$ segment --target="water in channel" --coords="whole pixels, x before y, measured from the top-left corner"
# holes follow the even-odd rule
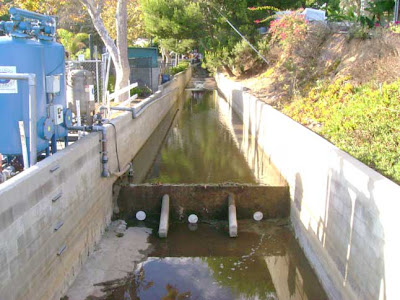
[[[218,221],[193,225],[182,223],[171,223],[167,239],[162,240],[157,237],[157,224],[145,223],[154,229],[150,238],[151,248],[145,260],[138,264],[134,272],[121,285],[112,287],[105,299],[213,299],[217,300],[244,299],[328,299],[318,280],[303,254],[285,220],[256,222],[252,220],[239,220],[239,238],[229,239],[227,222]],[[269,160],[259,148],[256,141],[229,105],[217,92],[200,94],[184,93],[134,159],[135,176],[131,183],[221,183],[226,182],[279,185],[284,184],[282,177],[268,162]]]
[[[184,224],[172,224],[168,238],[163,240],[153,236],[149,239],[153,247],[145,260],[137,265],[135,272],[120,285],[110,289],[107,299],[142,299],[146,300],[157,299],[167,300],[190,299],[206,300],[261,299],[279,299],[283,300],[300,299],[306,300],[319,299],[327,299],[326,295],[293,236],[286,224],[272,221],[258,223],[248,220],[239,221],[239,237],[235,239],[229,238],[226,233],[227,225],[223,222],[215,222],[211,224],[199,224],[195,227]]]
[[[198,94],[186,93],[179,104],[179,109],[174,122],[145,180],[147,182],[174,183],[218,183],[225,182],[248,183],[255,183],[256,179],[236,145],[231,133],[221,121],[219,114],[219,108],[212,92]]]

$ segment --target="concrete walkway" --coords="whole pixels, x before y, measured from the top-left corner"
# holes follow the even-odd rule
[[[115,222],[104,235],[97,248],[84,265],[73,284],[67,292],[66,299],[71,300],[82,300],[88,297],[101,297],[105,296],[104,287],[111,288],[115,284],[117,285],[126,278],[126,276],[133,272],[137,263],[146,258],[144,252],[150,245],[146,240],[151,233],[151,229],[135,227],[127,229],[123,237],[117,237],[114,230]]]

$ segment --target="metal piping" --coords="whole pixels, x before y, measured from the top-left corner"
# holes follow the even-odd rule
[[[18,16],[18,15],[25,18],[48,22],[55,23],[54,17],[37,13],[13,7],[12,6],[9,10],[9,14],[13,16]]]
[[[30,73],[0,73],[0,79],[21,80],[27,80],[29,87],[29,122],[30,144],[30,156],[29,163],[30,167],[37,163],[37,118],[36,83],[36,74]]]
[[[149,100],[139,107],[110,107],[111,110],[124,111],[128,111],[132,113],[132,118],[135,119],[141,115],[145,110],[153,104],[160,100],[176,89],[173,90],[164,95],[159,97],[154,94],[151,96],[149,96],[154,98],[150,100]]]
[[[101,132],[102,136],[101,139],[102,151],[101,149],[102,159],[101,157],[102,165],[102,177],[109,177],[110,173],[108,169],[108,161],[107,140],[107,136],[106,127],[102,125],[94,125],[92,126],[76,126],[68,127],[68,130],[82,131],[95,132]]]

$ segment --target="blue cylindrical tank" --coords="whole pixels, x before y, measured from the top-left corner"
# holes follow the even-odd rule
[[[43,128],[47,116],[46,107],[45,83],[44,68],[44,48],[42,44],[36,41],[27,38],[7,37],[0,37],[0,72],[32,73],[36,74],[37,86],[37,93],[36,97],[37,105],[37,124],[38,132],[43,132],[37,136],[37,150],[42,151],[49,147],[49,141],[44,138],[43,130],[53,130],[47,121],[46,128]],[[24,125],[28,148],[30,143],[29,130],[29,87],[27,81],[17,81],[17,90],[7,90],[5,84],[0,84],[0,153],[7,155],[22,155],[22,150],[18,121],[24,121]]]
[[[65,50],[62,44],[53,41],[45,40],[40,40],[40,42],[44,48],[44,58],[45,56],[44,64],[45,76],[56,75],[60,75],[60,92],[56,94],[53,100],[53,104],[61,104],[64,109],[64,123],[60,125],[55,125],[55,133],[57,139],[67,136],[68,132],[65,124],[68,124],[67,126],[71,126],[73,124],[69,124],[67,118],[71,116],[67,112],[66,88],[65,67]]]

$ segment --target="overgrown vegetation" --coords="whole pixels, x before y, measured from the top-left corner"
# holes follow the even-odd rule
[[[373,84],[364,84],[360,86],[355,86],[349,82],[350,78],[342,77],[333,82],[327,81],[318,83],[306,97],[300,97],[285,107],[283,111],[297,121],[313,129],[339,147],[373,168],[400,183],[400,80],[389,84],[385,83],[379,85]]]

